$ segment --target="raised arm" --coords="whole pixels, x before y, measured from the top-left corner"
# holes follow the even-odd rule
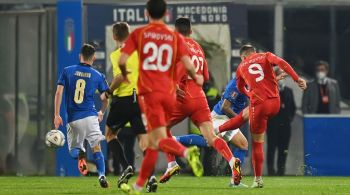
[[[291,76],[294,81],[298,83],[299,87],[304,90],[305,90],[307,86],[306,85],[306,81],[298,76],[298,75],[293,69],[286,61],[279,57],[269,52],[267,52],[267,56],[266,57],[269,63],[271,64],[275,64],[277,65],[284,71],[289,75]]]

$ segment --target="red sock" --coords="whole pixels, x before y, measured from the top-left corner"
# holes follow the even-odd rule
[[[137,179],[136,184],[141,187],[143,187],[148,178],[150,177],[155,167],[157,160],[158,156],[158,152],[157,150],[149,149],[150,148],[146,149],[146,154],[143,159],[139,175]]]
[[[168,153],[166,154],[167,160],[168,162],[172,162],[176,160],[174,155]]]
[[[181,144],[172,138],[165,138],[160,140],[158,145],[159,149],[165,153],[170,154],[181,157],[184,157],[184,153],[186,149],[186,147],[185,147]]]
[[[230,162],[233,157],[233,155],[227,144],[223,139],[218,137],[218,138],[215,139],[213,144],[212,146],[225,158],[228,163],[230,163]]]
[[[236,116],[223,124],[224,125],[219,126],[219,132],[223,132],[231,130],[234,130],[241,127],[246,121],[244,120],[242,116],[243,112],[243,111],[239,113],[240,114]]]
[[[253,146],[252,153],[252,162],[254,170],[255,177],[256,176],[262,176],[263,163],[264,159],[264,151],[263,146],[264,148],[264,143],[256,142],[253,141],[252,146]]]

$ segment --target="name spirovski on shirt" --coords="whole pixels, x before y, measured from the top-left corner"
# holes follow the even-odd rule
[[[145,32],[144,34],[144,38],[152,39],[156,40],[169,41],[173,41],[173,36],[169,34],[158,33],[152,32]]]

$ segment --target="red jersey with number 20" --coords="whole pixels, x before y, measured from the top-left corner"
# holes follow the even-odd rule
[[[207,63],[204,52],[200,45],[194,40],[188,37],[185,37],[185,41],[188,47],[189,52],[191,60],[195,67],[196,73],[200,75],[203,75],[205,81],[209,80],[209,76]],[[205,99],[205,94],[201,86],[198,86],[195,82],[186,72],[183,65],[182,66],[182,62],[177,63],[177,77],[179,78],[178,82],[180,89],[181,89],[186,92],[186,97],[184,98],[193,98],[204,97]]]
[[[182,56],[189,55],[184,39],[180,34],[167,27],[164,23],[150,23],[148,25],[135,29],[130,35],[121,51],[129,55],[131,55],[133,51],[138,50],[140,65],[139,70],[138,89],[140,95],[151,92],[158,92],[170,94],[175,92],[175,82],[174,78],[175,74],[175,66]]]
[[[272,98],[279,97],[279,92],[277,84],[276,77],[273,70],[273,66],[277,65],[288,74],[291,76],[294,81],[298,81],[299,77],[288,63],[270,52],[264,53],[254,53],[249,56],[239,64],[237,71],[237,86],[240,92],[245,93],[250,99],[251,103],[258,103],[263,102],[267,99]]]

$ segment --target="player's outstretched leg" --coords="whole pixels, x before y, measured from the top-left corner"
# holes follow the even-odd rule
[[[238,158],[234,158],[232,153],[227,144],[223,139],[216,136],[215,135],[213,130],[213,126],[212,122],[207,121],[200,124],[199,123],[199,127],[203,135],[209,144],[219,152],[226,160],[229,164],[231,168],[232,172],[232,175],[231,184],[235,185],[239,185],[242,178],[241,169],[241,163],[239,159]]]
[[[162,151],[168,154],[172,154],[176,156],[183,157],[185,157],[188,161],[190,165],[195,176],[199,177],[203,175],[204,171],[203,166],[199,158],[200,153],[198,148],[197,147],[193,147],[187,148],[185,147],[174,139],[173,138],[169,130],[167,130],[167,138],[165,138],[161,139],[158,143],[158,148]]]
[[[108,183],[105,174],[105,163],[103,153],[102,154],[100,146],[99,144],[93,148],[93,157],[95,162],[99,177],[99,180],[98,178],[101,187],[104,188],[108,188]]]

